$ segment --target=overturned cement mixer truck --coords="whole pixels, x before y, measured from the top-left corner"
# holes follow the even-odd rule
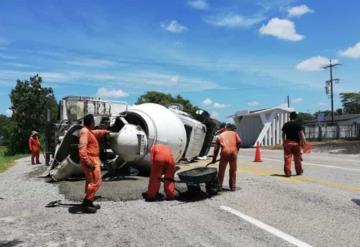
[[[169,145],[173,152],[176,162],[182,160],[191,161],[199,156],[205,156],[209,150],[217,124],[216,120],[211,119],[206,111],[199,110],[195,117],[182,111],[182,106],[178,104],[173,104],[167,107],[157,104],[151,103],[129,106],[123,102],[111,102],[89,97],[68,96],[62,99],[59,105],[59,122],[49,123],[46,135],[46,159],[49,166],[48,173],[54,181],[58,181],[83,174],[79,162],[78,146],[79,140],[79,131],[82,126],[82,118],[88,114],[94,114],[96,129],[105,129],[113,131],[108,137],[100,140],[100,156],[102,167],[110,172],[114,172],[131,166],[140,171],[148,172],[150,167],[149,150],[154,143],[163,143]]]

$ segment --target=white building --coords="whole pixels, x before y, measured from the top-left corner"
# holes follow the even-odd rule
[[[255,146],[258,141],[262,146],[266,146],[280,144],[282,143],[282,131],[281,131],[283,124],[287,122],[289,119],[290,112],[294,110],[293,108],[281,107],[280,106],[272,108],[253,111],[239,111],[235,113],[232,117],[234,121],[237,128],[237,131],[241,138],[242,142],[242,146]]]

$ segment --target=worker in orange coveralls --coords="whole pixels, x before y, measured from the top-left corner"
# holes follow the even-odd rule
[[[36,162],[36,164],[41,164],[39,160],[40,148],[40,141],[38,137],[38,132],[34,131],[33,130],[31,135],[28,141],[29,149],[31,152],[31,161],[32,165],[35,165],[35,160]]]
[[[107,130],[94,130],[95,125],[94,118],[93,114],[89,114],[84,117],[84,127],[80,131],[79,150],[80,162],[81,166],[86,178],[85,189],[85,196],[83,201],[82,206],[85,212],[91,213],[95,213],[99,208],[100,210],[100,205],[94,205],[93,202],[95,198],[96,193],[100,187],[101,183],[101,173],[99,153],[99,144],[97,138],[105,135],[111,132]]]
[[[302,175],[303,171],[301,161],[301,147],[305,147],[306,142],[303,130],[303,127],[299,123],[295,122],[297,116],[297,112],[290,112],[290,121],[284,124],[282,128],[283,133],[282,134],[284,153],[284,172],[286,177],[291,177],[291,168],[292,156],[294,156],[295,169],[297,175]]]
[[[220,132],[216,138],[216,142],[214,152],[212,163],[215,163],[220,149],[221,148],[218,174],[218,178],[219,190],[222,190],[222,186],[226,167],[228,162],[230,164],[229,177],[229,186],[231,191],[236,191],[236,181],[237,159],[238,152],[241,144],[241,140],[238,134],[234,131],[230,131],[227,129],[225,124],[222,124]]]
[[[175,161],[173,157],[172,151],[167,145],[161,144],[154,144],[151,149],[151,161],[152,161],[149,181],[148,188],[147,192],[143,193],[143,196],[149,201],[155,201],[159,191],[161,179],[162,174],[164,174],[164,188],[166,195],[167,200],[175,200],[175,189],[174,176],[176,169],[175,165]]]

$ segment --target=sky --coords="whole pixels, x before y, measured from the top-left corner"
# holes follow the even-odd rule
[[[291,105],[296,111],[312,113],[330,109],[330,98],[325,92],[325,82],[330,78],[329,71],[322,68],[331,60],[342,65],[333,68],[334,78],[339,78],[340,82],[334,86],[335,109],[341,107],[340,92],[359,91],[360,65],[360,1],[354,0],[341,1],[335,0],[310,1],[290,0],[97,0],[88,1],[77,0],[0,0],[0,114],[11,114],[9,94],[17,80],[26,80],[37,73],[44,79],[43,87],[53,87],[57,101],[66,96],[93,96],[109,100],[124,101],[131,105],[144,93],[150,90],[184,96],[195,105],[208,111],[214,117],[227,122],[229,116],[240,110],[253,110],[286,105],[288,95]]]

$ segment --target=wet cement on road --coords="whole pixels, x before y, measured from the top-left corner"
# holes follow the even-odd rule
[[[148,182],[148,178],[139,176],[117,176],[119,177],[114,177],[110,180],[104,180],[97,194],[98,200],[105,201],[124,201],[142,199],[142,192],[146,191]],[[66,199],[73,201],[81,201],[84,196],[84,190],[85,180],[84,179],[80,180],[73,180],[63,181],[59,182],[59,192],[64,195]]]
[[[102,185],[97,193],[97,201],[129,201],[143,199],[142,194],[143,192],[147,191],[149,177],[145,176],[115,175],[117,176],[107,177],[107,171],[102,171],[103,179]],[[60,194],[64,195],[65,199],[71,201],[79,202],[83,200],[84,195],[85,177],[77,177],[58,182],[51,181],[51,178],[42,178],[44,182],[52,183],[58,186]],[[33,171],[28,174],[29,177],[35,177],[39,178],[45,172],[48,167],[44,165],[40,165]],[[180,165],[180,170],[178,172],[197,167],[202,166],[204,162],[199,161],[191,164]],[[176,183],[176,186],[178,193],[186,197],[187,188],[185,183]],[[162,182],[161,184],[159,193],[164,195],[163,184]],[[205,191],[205,184],[201,184],[202,191]],[[177,176],[176,176],[175,180],[179,180]]]

